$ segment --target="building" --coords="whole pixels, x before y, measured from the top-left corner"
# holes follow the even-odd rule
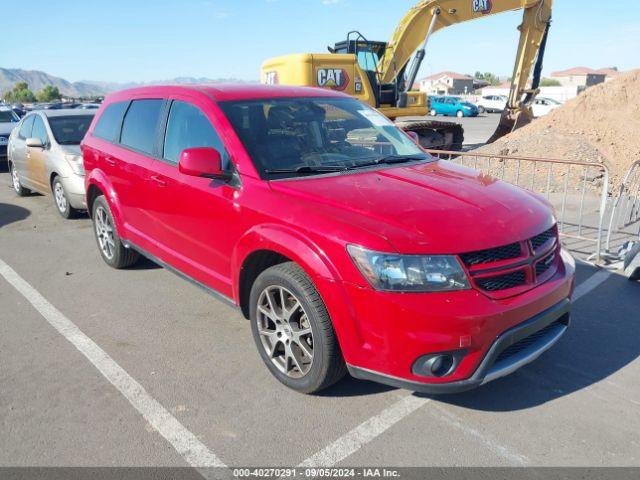
[[[458,95],[471,94],[474,90],[474,81],[473,77],[453,72],[441,72],[419,80],[420,91],[435,95]]]
[[[577,87],[583,89],[606,81],[607,73],[599,70],[595,70],[587,67],[575,67],[570,69],[551,73],[551,77],[559,81],[562,86],[571,87]]]

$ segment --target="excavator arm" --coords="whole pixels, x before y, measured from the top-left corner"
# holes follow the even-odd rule
[[[410,70],[407,89],[411,88],[424,54],[424,49],[429,36],[440,29],[456,24],[509,11],[524,9],[523,21],[519,27],[520,37],[508,102],[497,129],[490,142],[531,120],[530,104],[536,95],[541,71],[543,52],[551,19],[552,0],[423,0],[411,9],[400,22],[379,65],[378,72],[380,83],[392,83],[407,64],[416,51],[416,61]],[[527,90],[527,83],[535,64],[536,70],[531,88]]]

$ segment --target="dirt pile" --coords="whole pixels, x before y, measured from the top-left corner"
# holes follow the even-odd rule
[[[611,176],[611,187],[617,189],[629,167],[634,161],[640,159],[640,70],[634,70],[621,75],[612,81],[591,87],[577,97],[545,116],[489,145],[482,147],[474,152],[510,155],[542,157],[605,163],[609,167]]]

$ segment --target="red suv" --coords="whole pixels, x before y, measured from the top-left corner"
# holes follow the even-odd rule
[[[552,210],[544,198],[472,170],[428,156],[404,133],[375,110],[343,94],[321,89],[253,86],[151,87],[118,92],[106,99],[83,142],[87,200],[103,261],[115,268],[128,267],[142,254],[239,307],[251,323],[254,340],[265,365],[283,384],[302,392],[316,392],[334,383],[349,371],[353,376],[429,393],[448,393],[472,388],[507,374],[536,358],[562,336],[568,326],[575,265],[560,245]]]

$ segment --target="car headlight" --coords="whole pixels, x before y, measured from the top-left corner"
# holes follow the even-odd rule
[[[82,156],[69,154],[64,156],[75,174],[80,175],[85,175],[85,173]]]
[[[357,267],[373,288],[378,290],[402,292],[439,292],[469,289],[470,287],[467,277],[456,257],[447,255],[404,255],[384,253],[367,250],[358,246],[350,245],[346,248]]]

